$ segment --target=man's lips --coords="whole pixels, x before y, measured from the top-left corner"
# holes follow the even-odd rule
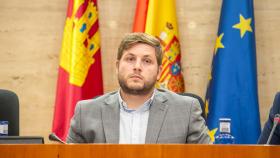
[[[132,78],[141,79],[142,81],[143,77],[139,75],[132,75],[128,78]]]

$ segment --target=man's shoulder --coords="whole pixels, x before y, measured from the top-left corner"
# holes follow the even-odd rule
[[[167,100],[172,101],[187,102],[191,102],[197,99],[193,98],[195,97],[181,95],[181,94],[173,92],[169,90],[165,89],[157,89],[157,95],[167,99]]]
[[[201,109],[199,101],[195,98],[190,96],[186,96],[179,94],[173,92],[168,90],[162,89],[157,89],[157,91],[156,93],[158,97],[157,96],[157,100],[162,100],[162,104],[164,104],[168,106],[168,112],[178,116],[184,116],[188,117],[192,111],[200,111],[201,114]],[[158,98],[166,98],[163,100]]]
[[[91,99],[83,100],[82,100],[77,103],[85,108],[90,107],[94,107],[98,108],[102,106],[106,103],[107,100],[111,100],[115,98],[116,98],[117,94],[117,91],[112,91],[114,92],[110,92],[99,96],[95,96],[95,97]],[[93,105],[95,106],[92,106]]]

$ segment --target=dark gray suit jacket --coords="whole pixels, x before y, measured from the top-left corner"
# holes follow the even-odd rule
[[[160,143],[210,143],[210,139],[208,135],[208,129],[205,124],[205,122],[201,115],[201,109],[198,100],[194,98],[186,96],[182,96],[167,90],[156,90],[155,93],[154,99],[150,108],[145,143],[149,144]],[[67,138],[67,143],[119,143],[119,131],[120,109],[117,92],[112,92],[99,97],[95,99],[81,101],[77,104],[74,115],[71,121],[71,126]]]

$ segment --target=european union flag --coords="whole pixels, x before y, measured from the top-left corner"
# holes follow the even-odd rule
[[[256,143],[261,130],[260,125],[259,109],[258,105],[256,59],[255,32],[254,23],[253,0],[223,0],[220,18],[220,22],[212,64],[212,71],[206,95],[206,106],[207,124],[210,130],[210,136],[211,134],[213,139],[215,134],[219,134],[218,128],[219,124],[219,118],[231,118],[231,132],[235,139],[235,143],[240,144],[252,144]]]

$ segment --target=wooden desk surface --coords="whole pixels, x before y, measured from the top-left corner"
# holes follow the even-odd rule
[[[68,158],[266,158],[279,157],[280,153],[280,146],[272,146],[250,145],[168,145],[164,144],[158,145],[132,145],[100,144],[72,144],[68,145],[52,144],[47,144],[43,145],[0,145],[0,158]]]

